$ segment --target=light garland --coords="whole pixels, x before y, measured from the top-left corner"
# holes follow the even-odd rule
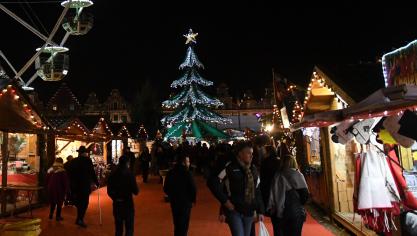
[[[23,102],[20,96],[16,94],[16,89],[14,89],[12,85],[7,85],[7,87],[2,90],[0,94],[0,98],[9,93],[12,98],[12,100],[16,101],[22,108],[23,109],[30,119],[33,125],[34,125],[38,128],[43,128],[45,130],[50,128],[46,126],[44,126],[42,127],[42,122],[38,121],[37,120],[33,112],[28,106],[29,105],[24,102]],[[1,69],[0,72],[1,74]]]
[[[122,137],[123,133],[127,133],[126,134],[129,139],[131,136],[129,131],[124,124],[119,131],[117,136]]]
[[[200,90],[199,90],[194,86],[190,86],[188,90],[184,90],[178,95],[173,98],[174,99],[163,101],[162,105],[167,108],[177,108],[178,106],[190,103],[193,105],[203,105],[213,107],[218,107],[223,105],[223,104],[220,100],[211,98],[206,94]]]
[[[382,56],[382,64],[383,74],[386,88],[387,86],[388,88],[389,84],[389,75],[387,61],[388,60],[389,60],[391,56],[395,56],[396,54],[400,54],[405,51],[407,51],[412,47],[417,47],[417,40],[414,40],[406,45],[388,53],[387,53]]]
[[[200,68],[204,68],[204,65],[200,62],[193,49],[192,46],[189,46],[186,53],[186,56],[183,63],[178,67],[181,69],[183,69],[187,67],[191,68],[196,67]]]
[[[174,88],[181,87],[189,85],[193,83],[196,83],[203,86],[212,86],[213,84],[213,82],[205,79],[201,77],[197,71],[193,68],[189,68],[184,74],[180,79],[176,80],[171,84],[171,88]]]
[[[313,73],[314,78],[312,78],[307,89],[306,95],[304,101],[304,105],[302,108],[303,111],[307,110],[307,103],[309,100],[311,96],[311,92],[313,84],[315,82],[319,84],[319,86],[323,87],[327,87],[335,96],[342,104],[343,107],[345,108],[349,106],[349,104],[339,95],[335,92],[331,86],[327,85],[327,84],[324,78],[322,78],[315,70]]]
[[[231,119],[221,116],[216,113],[209,110],[204,107],[192,106],[188,106],[183,109],[175,113],[169,115],[165,117],[161,120],[162,123],[166,123],[171,124],[181,122],[190,122],[196,119],[197,119],[214,123],[232,123]]]
[[[108,135],[109,133],[111,137],[112,136],[114,135],[112,131],[110,129],[107,123],[105,122],[104,118],[100,118],[99,122],[98,123],[95,127],[91,135],[92,135],[97,132],[98,128],[100,128],[100,127],[104,129],[104,131],[107,131]]]

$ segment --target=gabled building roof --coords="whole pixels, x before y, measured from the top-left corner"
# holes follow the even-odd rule
[[[49,100],[47,106],[49,107],[55,104],[68,104],[73,103],[74,105],[81,106],[81,105],[77,98],[71,90],[66,83],[62,83],[61,85],[55,93]]]

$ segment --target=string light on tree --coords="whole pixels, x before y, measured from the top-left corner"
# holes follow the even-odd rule
[[[230,119],[223,117],[212,111],[210,109],[222,106],[223,104],[220,100],[213,98],[201,90],[200,86],[208,87],[213,85],[213,82],[205,79],[198,73],[198,69],[204,69],[203,65],[199,60],[194,51],[194,46],[197,44],[196,37],[199,33],[194,33],[191,28],[185,36],[188,47],[185,58],[178,68],[183,71],[183,75],[179,79],[174,81],[171,85],[172,88],[181,88],[182,90],[176,95],[162,103],[162,107],[176,109],[174,112],[164,117],[161,121],[166,126],[172,127],[176,124],[183,123],[189,123],[198,120],[203,122],[220,123],[231,123]],[[187,132],[191,130],[191,125],[186,125]],[[177,125],[176,128],[181,129]],[[172,134],[172,130],[168,132]]]

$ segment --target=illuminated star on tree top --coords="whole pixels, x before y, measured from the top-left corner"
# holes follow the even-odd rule
[[[184,35],[183,35],[186,39],[186,43],[184,44],[196,43],[196,36],[198,36],[198,33],[194,33],[192,29],[189,29],[189,30],[188,34]]]

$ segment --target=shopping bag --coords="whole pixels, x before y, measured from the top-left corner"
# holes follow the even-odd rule
[[[262,221],[259,221],[259,231],[258,236],[269,236],[269,233],[265,225]]]

